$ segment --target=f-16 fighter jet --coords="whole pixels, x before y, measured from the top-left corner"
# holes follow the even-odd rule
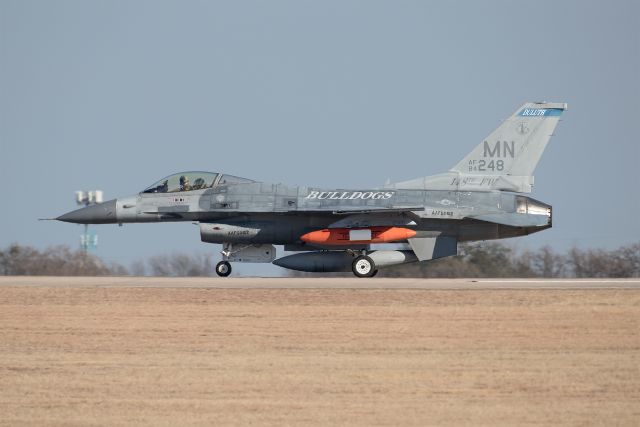
[[[373,189],[317,188],[260,182],[223,173],[201,172],[181,172],[164,178],[135,195],[85,207],[62,215],[57,220],[74,223],[89,224],[190,221],[198,223],[202,242],[222,244],[222,259],[214,268],[219,277],[231,274],[231,262],[273,263],[284,268],[309,272],[341,272],[350,270],[358,277],[373,277],[379,269],[394,265],[432,260],[457,254],[457,243],[463,242],[505,238],[526,235],[552,227],[552,206],[523,195],[532,191],[534,170],[567,104],[566,103],[525,103],[457,164],[444,173],[386,185]],[[284,245],[284,250],[298,253],[276,259],[275,245]]]

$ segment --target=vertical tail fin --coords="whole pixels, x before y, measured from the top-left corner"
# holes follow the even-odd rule
[[[450,170],[465,174],[492,175],[531,176],[559,120],[561,114],[568,107],[565,103],[527,103],[506,120],[469,154]]]
[[[546,146],[550,139],[563,111],[567,110],[567,103],[526,103],[507,119],[447,173],[391,185],[396,188],[415,188],[459,190],[502,190],[529,193],[533,184],[533,173]]]

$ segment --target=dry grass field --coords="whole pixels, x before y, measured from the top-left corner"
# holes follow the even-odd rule
[[[640,290],[376,290],[354,289],[262,289],[34,287],[1,286],[0,295],[0,425],[390,425],[395,426],[416,425],[640,425]]]

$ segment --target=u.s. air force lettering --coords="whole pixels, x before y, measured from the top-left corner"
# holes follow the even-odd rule
[[[367,191],[363,192],[357,191],[312,191],[304,198],[310,200],[316,199],[321,200],[327,199],[330,200],[354,200],[359,199],[364,200],[368,199],[379,200],[386,200],[391,198],[395,192],[391,191]]]

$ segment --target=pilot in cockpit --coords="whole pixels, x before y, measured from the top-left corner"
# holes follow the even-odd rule
[[[202,177],[198,177],[200,178],[195,179],[192,189],[195,190],[202,189],[206,187],[206,183],[204,179]]]
[[[189,178],[183,175],[182,175],[179,180],[180,184],[180,191],[190,191],[192,188],[189,181]]]

